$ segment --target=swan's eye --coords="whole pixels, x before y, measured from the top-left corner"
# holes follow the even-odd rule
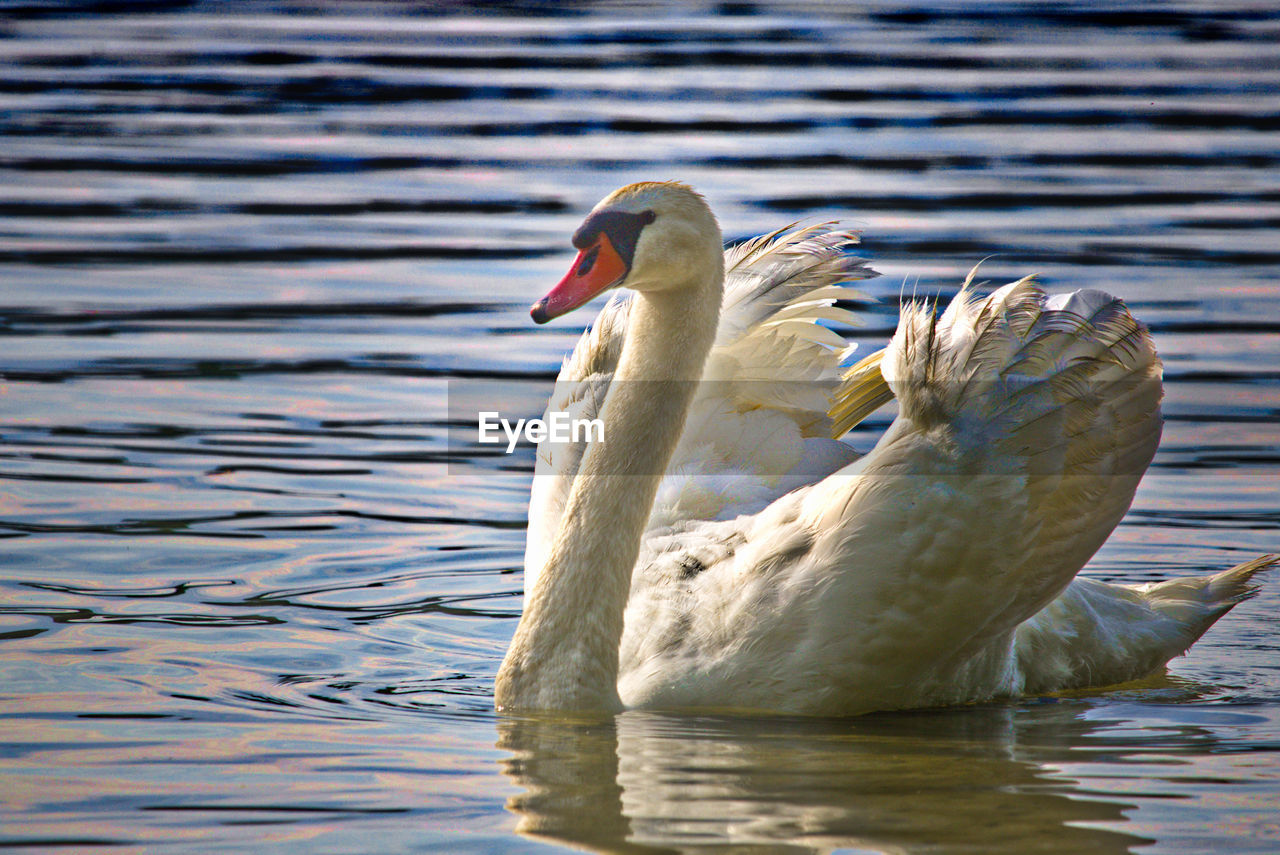
[[[611,243],[628,261],[642,229],[656,219],[656,213],[650,209],[639,213],[632,213],[608,210],[594,212],[586,219],[573,236],[572,245],[580,250],[586,250],[598,240],[602,234],[607,236]]]
[[[582,276],[588,273],[594,265],[599,255],[599,245],[598,243],[584,254],[582,260],[577,269],[575,275]]]

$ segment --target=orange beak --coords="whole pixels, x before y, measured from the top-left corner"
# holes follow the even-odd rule
[[[531,307],[531,316],[536,323],[542,324],[582,306],[600,293],[621,283],[629,271],[627,263],[623,260],[606,235],[602,232],[595,242],[580,252],[570,270],[558,284],[545,296]]]

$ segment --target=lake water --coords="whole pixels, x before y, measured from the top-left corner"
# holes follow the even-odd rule
[[[1100,579],[1146,581],[1216,570],[1280,545],[1280,13],[1267,3],[1089,4],[545,3],[512,4],[122,4],[0,3],[0,847],[46,852],[475,852],[1276,853],[1280,840],[1280,575],[1159,677],[1121,690],[838,721],[626,714],[608,722],[500,719],[492,712],[492,680],[521,606],[521,561],[532,454],[481,452],[447,418],[451,385],[493,379],[536,411],[587,313],[535,329],[526,312],[570,262],[569,234],[598,197],[630,180],[680,178],[703,190],[735,240],[803,218],[841,218],[860,229],[878,277],[859,340],[873,347],[888,340],[900,293],[949,294],[978,259],[993,282],[1037,270],[1051,291],[1094,286],[1120,294],[1152,328],[1167,370],[1165,441],[1127,519],[1085,572]],[[880,414],[856,434],[865,448],[888,420]]]

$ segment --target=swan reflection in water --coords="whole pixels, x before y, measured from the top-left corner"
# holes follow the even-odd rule
[[[1133,805],[1094,800],[1052,769],[1055,763],[1080,762],[1079,748],[1109,722],[1084,719],[1088,703],[1068,701],[875,715],[850,720],[711,717],[628,711],[614,717],[584,718],[505,716],[499,720],[499,747],[511,752],[502,771],[525,792],[508,800],[521,835],[600,852],[825,852],[839,849],[871,852],[1126,853],[1150,840],[1101,827],[1120,825]]]

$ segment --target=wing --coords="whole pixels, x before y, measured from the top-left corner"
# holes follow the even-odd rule
[[[651,530],[687,519],[718,519],[758,511],[789,490],[831,473],[857,457],[850,447],[831,439],[830,399],[839,384],[841,364],[853,350],[845,340],[818,321],[859,325],[856,315],[833,305],[839,299],[870,299],[843,283],[876,275],[849,252],[858,235],[826,225],[777,231],[731,248],[726,252],[726,287],[717,338],[666,477],[659,488],[649,526]],[[573,417],[595,418],[604,400],[623,345],[630,301],[620,295],[609,302],[562,366],[547,412],[569,412]],[[542,567],[586,444],[544,443],[539,446],[531,497],[525,562],[526,584]]]
[[[939,679],[993,639],[1000,639],[1062,592],[1120,522],[1155,451],[1160,435],[1161,366],[1148,334],[1118,299],[1094,290],[1049,298],[1028,278],[978,300],[964,287],[939,320],[928,307],[905,306],[896,335],[884,355],[881,370],[900,405],[900,415],[871,453],[848,471],[827,480],[807,496],[802,516],[818,534],[825,565],[814,571],[839,574],[836,585],[870,620],[865,632],[905,667],[914,660],[917,680]]]
[[[869,455],[810,487],[795,491],[755,516],[704,525],[648,543],[650,568],[635,575],[623,646],[624,701],[641,705],[695,705],[710,697],[727,706],[839,713],[956,702],[1000,692],[1016,678],[1009,657],[1013,629],[1060,594],[1121,519],[1159,440],[1161,368],[1148,336],[1119,300],[1091,290],[1049,299],[1028,279],[978,300],[965,287],[939,319],[931,306],[904,305],[898,330],[878,366],[899,402],[899,416]],[[854,367],[833,408],[839,422],[845,401],[878,397],[865,365]],[[684,579],[687,564],[698,572]]]

